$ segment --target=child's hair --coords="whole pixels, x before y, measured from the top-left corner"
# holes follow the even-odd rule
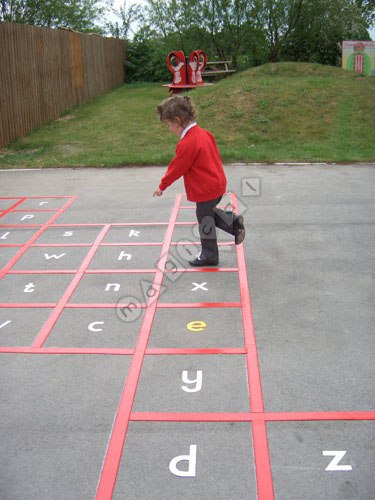
[[[161,121],[167,120],[172,121],[177,117],[180,119],[182,126],[186,125],[189,121],[195,120],[196,116],[196,112],[193,105],[190,97],[186,96],[173,96],[164,100],[160,104],[156,109]]]

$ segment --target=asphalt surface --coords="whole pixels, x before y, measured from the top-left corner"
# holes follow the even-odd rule
[[[174,204],[184,190],[180,180],[159,198],[152,197],[165,168],[71,169],[24,171],[0,171],[0,500],[177,499],[341,499],[372,500],[375,492],[375,344],[374,335],[375,313],[375,230],[375,165],[227,165],[228,192],[235,193],[246,223],[247,237],[239,252],[229,235],[220,232],[220,270],[186,272],[188,255],[199,250],[197,232],[194,222],[194,207],[183,198],[179,207]],[[170,262],[169,272],[163,273],[162,263]],[[141,306],[128,311],[129,300]],[[252,317],[248,314],[250,296]]]

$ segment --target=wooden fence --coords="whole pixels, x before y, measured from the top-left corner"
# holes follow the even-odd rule
[[[11,23],[0,23],[0,148],[13,140],[26,134],[34,128],[59,117],[61,113],[72,106],[86,101],[123,83],[124,79],[125,42],[120,40],[93,35],[87,35],[67,30],[55,30]]]

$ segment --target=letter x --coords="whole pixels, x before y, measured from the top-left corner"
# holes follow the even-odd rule
[[[202,290],[207,291],[209,290],[204,286],[207,285],[207,282],[205,282],[200,284],[196,283],[191,283],[196,286],[191,290],[193,291],[197,291],[198,289]]]

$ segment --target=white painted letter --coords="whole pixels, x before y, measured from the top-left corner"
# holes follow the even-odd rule
[[[128,254],[123,251],[122,250],[118,258],[119,261],[123,259],[125,256],[126,260],[131,260],[132,256],[131,254]]]
[[[57,260],[61,258],[67,254],[65,253],[58,255],[54,255],[56,254],[49,255],[45,253],[44,255],[47,261],[48,260],[52,259],[52,258]]]
[[[97,321],[89,324],[88,329],[89,331],[94,332],[100,332],[104,330],[101,328],[95,328],[95,325],[104,325],[104,321]]]
[[[32,283],[30,283],[26,285],[24,289],[24,293],[30,293],[34,292],[35,288],[35,285]]]
[[[106,291],[110,291],[112,287],[116,292],[120,290],[120,284],[116,283],[107,283],[105,290]]]
[[[200,370],[197,371],[197,375],[196,379],[190,380],[188,377],[188,371],[184,370],[182,373],[182,381],[186,384],[191,384],[195,383],[195,387],[193,387],[181,386],[182,390],[186,392],[190,392],[191,393],[200,391],[202,387],[202,371]]]
[[[43,201],[39,203],[39,207],[40,206],[50,203],[47,201]]]
[[[193,332],[199,332],[203,331],[206,327],[207,326],[205,322],[203,321],[192,321],[187,324],[187,329]]]
[[[0,239],[4,240],[8,238],[7,237],[10,233],[11,232],[7,232],[3,234],[0,238]]]
[[[204,291],[208,291],[208,289],[204,286],[207,285],[207,282],[205,282],[200,284],[196,283],[191,283],[196,286],[193,289],[192,287],[192,291],[197,291],[199,289]]]
[[[134,237],[132,236],[139,237],[140,231],[136,231],[132,229],[131,231],[130,229],[129,236],[130,237]]]
[[[328,451],[322,451],[323,455],[326,456],[332,456],[334,457],[327,467],[326,467],[325,471],[351,471],[353,466],[349,465],[338,465],[339,463],[345,455],[347,451],[332,451],[326,450]]]
[[[72,231],[65,231],[65,234],[64,232],[63,237],[69,237],[73,235],[75,233]]]
[[[26,215],[24,215],[21,219],[21,221],[28,219],[31,219],[35,217],[34,215],[30,214]]]
[[[190,445],[190,450],[189,455],[185,455],[177,456],[172,459],[169,464],[169,469],[171,473],[177,476],[182,477],[196,477],[196,463],[197,445]],[[177,468],[177,464],[183,461],[188,461],[188,470],[184,471]]]
[[[0,329],[6,326],[12,322],[11,320],[8,320],[2,324],[0,324]]]

